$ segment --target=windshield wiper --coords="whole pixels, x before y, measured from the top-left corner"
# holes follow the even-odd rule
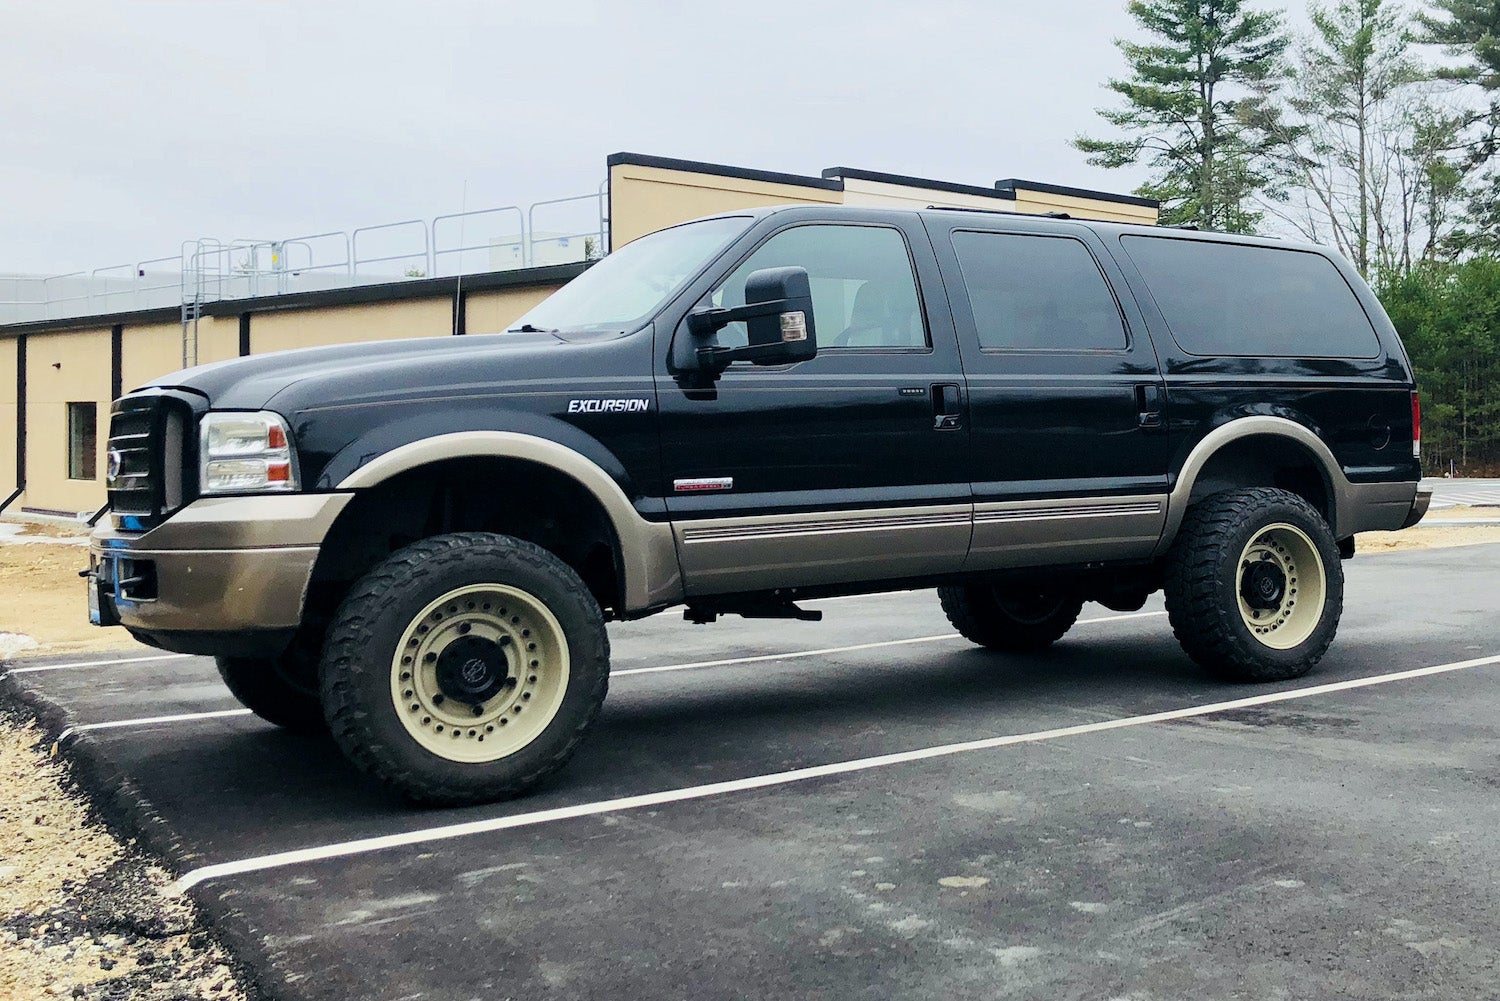
[[[532,324],[528,323],[515,328],[508,329],[507,332],[544,333],[558,333],[557,329],[547,330],[535,326]]]

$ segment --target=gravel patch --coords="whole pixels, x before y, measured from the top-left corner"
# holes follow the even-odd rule
[[[256,995],[248,991],[225,949],[204,929],[190,900],[165,894],[170,875],[131,842],[122,843],[93,814],[33,719],[14,708],[0,706],[0,998],[30,1001],[60,997],[99,1001],[180,1001],[200,999],[251,1001]]]

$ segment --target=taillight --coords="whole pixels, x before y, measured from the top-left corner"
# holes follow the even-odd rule
[[[1420,458],[1421,446],[1421,407],[1419,394],[1415,390],[1411,394],[1412,422],[1412,453],[1414,458]]]

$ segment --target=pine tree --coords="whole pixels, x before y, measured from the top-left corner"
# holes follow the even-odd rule
[[[1289,43],[1280,12],[1248,10],[1243,0],[1130,0],[1127,10],[1150,38],[1144,43],[1116,40],[1130,67],[1130,79],[1112,79],[1105,85],[1125,100],[1122,108],[1099,109],[1099,115],[1125,133],[1124,139],[1077,137],[1073,144],[1096,165],[1114,169],[1145,161],[1153,171],[1153,178],[1137,191],[1163,201],[1162,221],[1236,232],[1249,232],[1260,217],[1251,203],[1252,196],[1276,185],[1267,155],[1279,141],[1266,126],[1276,112],[1264,95],[1283,71],[1281,58]]]
[[[1500,157],[1500,0],[1430,0],[1436,11],[1420,13],[1417,20],[1423,30],[1422,41],[1443,47],[1460,62],[1438,70],[1440,78],[1480,88],[1487,98],[1487,107],[1476,112],[1469,121],[1468,141],[1464,144],[1470,167],[1477,168]],[[1493,169],[1479,174],[1471,189],[1465,229],[1459,235],[1459,243],[1469,249],[1492,249],[1500,246],[1500,213],[1494,201],[1500,193],[1500,173]]]

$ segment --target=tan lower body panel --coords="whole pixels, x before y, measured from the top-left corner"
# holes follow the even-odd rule
[[[971,535],[971,506],[963,505],[793,514],[677,522],[674,527],[687,595],[707,595],[953,572],[961,568]]]
[[[965,569],[971,571],[1147,558],[1160,539],[1166,518],[1167,495],[1097,498],[1075,498],[982,503],[975,505],[973,539]]]
[[[157,597],[147,600],[117,600],[117,607],[123,626],[146,631],[189,632],[228,632],[291,628],[300,624],[304,598],[319,548],[298,546],[260,549],[204,550],[169,550],[111,549],[111,554],[137,561],[154,561],[158,585]],[[103,550],[95,543],[92,554],[97,561]]]

